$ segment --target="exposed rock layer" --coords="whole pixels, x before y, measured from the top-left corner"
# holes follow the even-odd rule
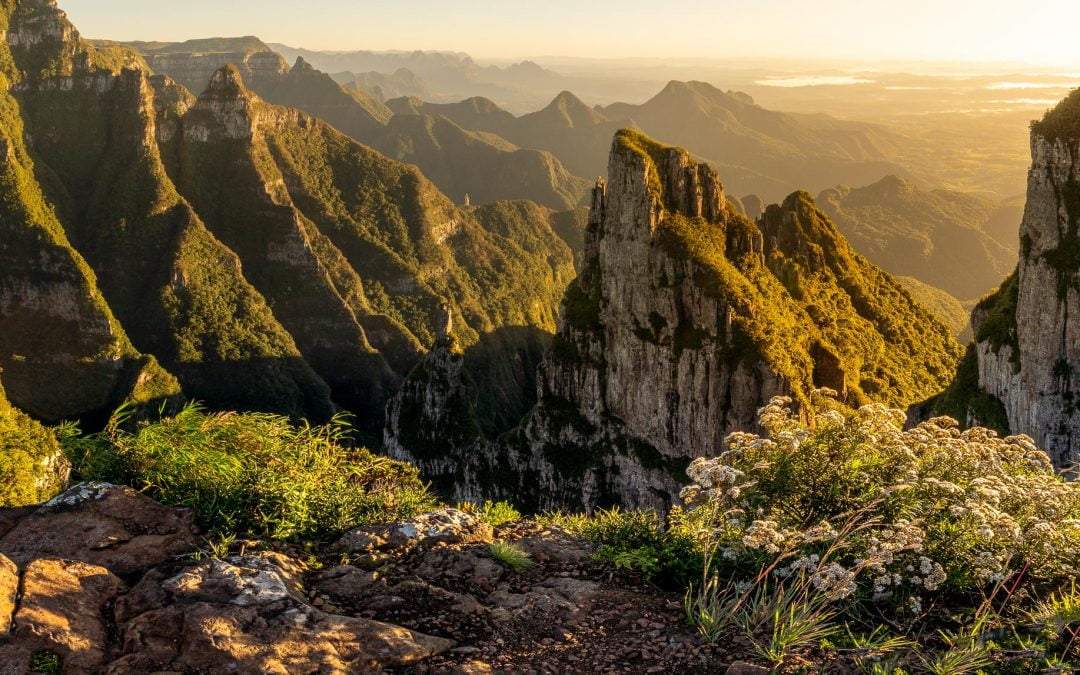
[[[1021,256],[1018,270],[995,295],[979,305],[971,317],[977,340],[978,386],[1002,403],[1011,432],[1031,435],[1059,466],[1066,467],[1080,458],[1080,416],[1075,395],[1080,391],[1080,239],[1080,115],[1080,94],[1074,93],[1032,128],[1031,142],[1032,156],[1025,214],[1020,234]]]
[[[675,495],[691,458],[718,453],[728,432],[755,429],[758,409],[774,395],[788,394],[805,404],[815,387],[830,387],[852,405],[874,400],[902,406],[941,390],[960,353],[947,328],[919,307],[894,280],[854,253],[805,192],[792,195],[783,205],[770,207],[757,225],[737,213],[727,200],[714,168],[693,162],[685,151],[664,147],[637,133],[623,131],[614,140],[607,185],[600,183],[594,193],[583,270],[564,298],[559,331],[538,375],[539,403],[512,437],[496,443],[481,438],[469,445],[461,440],[477,436],[460,410],[468,404],[468,387],[449,347],[432,354],[409,380],[390,409],[386,445],[395,456],[418,463],[431,477],[444,481],[457,497],[509,496],[539,508],[623,505],[664,509]],[[429,434],[443,428],[441,438],[418,437],[415,428]]]

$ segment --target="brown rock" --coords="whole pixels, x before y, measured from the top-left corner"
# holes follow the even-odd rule
[[[103,607],[123,589],[123,582],[104,568],[80,562],[44,559],[34,561],[28,565],[23,577],[22,597],[14,619],[11,644],[0,647],[0,660],[4,665],[0,673],[29,672],[29,660],[37,651],[50,651],[58,656],[65,673],[92,672],[104,665],[108,656],[108,632],[103,619]]]
[[[361,569],[347,565],[341,565],[319,573],[315,578],[315,586],[321,591],[341,600],[355,601],[360,599],[370,592],[370,588],[379,581],[379,574],[374,571]]]
[[[396,626],[372,620],[331,615],[308,606],[281,608],[223,605],[199,602],[191,605],[177,605],[145,614],[127,625],[124,634],[125,656],[112,664],[107,672],[113,675],[145,673],[166,664],[168,669],[184,671],[300,674],[305,673],[349,673],[411,663],[442,652],[454,645],[452,641],[425,635]]]
[[[118,575],[143,573],[177,555],[193,550],[196,545],[194,518],[190,510],[165,507],[130,488],[100,483],[89,483],[75,486],[23,519],[0,540],[0,551],[20,566],[39,558],[56,558],[81,561],[101,566]]]
[[[106,672],[116,675],[166,670],[208,672],[311,673],[350,673],[412,663],[454,647],[454,642],[373,620],[333,615],[308,604],[297,573],[303,566],[289,558],[275,554],[203,561],[167,579],[153,579],[148,586],[159,584],[162,594],[140,585],[132,594],[140,594],[139,609],[159,605],[122,624],[123,654]],[[133,605],[124,604],[122,616],[130,616]]]
[[[766,675],[770,672],[767,668],[743,661],[736,661],[730,665],[726,671],[726,675]]]
[[[11,623],[15,610],[19,584],[19,577],[17,567],[6,557],[0,554],[0,636],[6,631]]]

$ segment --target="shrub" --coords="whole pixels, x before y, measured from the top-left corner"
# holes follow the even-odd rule
[[[499,540],[490,545],[489,550],[492,556],[498,561],[506,565],[516,572],[522,571],[532,566],[534,563],[530,554],[514,544],[509,542]]]
[[[315,537],[337,533],[358,526],[410,517],[431,509],[435,503],[412,466],[345,446],[351,430],[345,419],[339,416],[326,426],[294,426],[287,418],[270,414],[208,413],[196,405],[188,405],[178,415],[155,422],[141,422],[131,430],[124,429],[129,416],[123,409],[117,412],[103,432],[89,436],[67,434],[63,442],[80,477],[132,485],[165,504],[192,507],[204,525],[221,530],[276,538]]]
[[[67,467],[54,432],[9,406],[0,397],[0,507],[15,507],[39,503],[52,497],[63,488],[67,474]]]
[[[804,423],[791,412],[788,399],[778,398],[762,410],[761,421],[770,438],[740,432],[727,438],[727,450],[718,458],[694,460],[688,472],[696,484],[684,490],[684,499],[706,507],[714,516],[718,564],[734,574],[756,574],[766,563],[785,557],[776,572],[779,577],[816,564],[852,517],[863,523],[844,535],[843,548],[818,582],[822,588],[846,583],[851,594],[917,607],[923,596],[945,591],[975,593],[991,588],[1022,567],[1033,580],[1049,581],[1073,577],[1080,566],[1080,486],[1057,475],[1048,457],[1024,436],[1002,438],[982,427],[960,432],[955,421],[941,417],[905,431],[905,413],[874,404],[846,414],[820,403]]]
[[[486,500],[481,506],[469,502],[459,503],[456,508],[476,516],[481,521],[494,527],[498,527],[504,524],[521,520],[522,515],[513,505],[505,501],[494,502]]]
[[[584,538],[597,547],[597,558],[614,562],[617,567],[643,573],[662,588],[685,588],[688,583],[702,573],[705,555],[694,534],[695,529],[682,510],[676,507],[669,515],[665,525],[654,512],[624,511],[617,508],[601,510],[590,516],[550,515],[549,519],[572,533]]]

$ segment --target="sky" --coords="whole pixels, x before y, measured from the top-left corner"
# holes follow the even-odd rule
[[[545,56],[752,59],[835,59],[853,61],[929,61],[1012,62],[1063,67],[1080,66],[1080,0],[632,0],[280,0],[58,0],[83,35],[93,38],[176,41],[200,37],[256,35],[266,41],[319,50],[354,50],[423,49],[467,52],[478,58],[504,58]]]

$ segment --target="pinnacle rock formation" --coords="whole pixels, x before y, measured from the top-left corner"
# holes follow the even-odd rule
[[[396,457],[416,462],[429,476],[443,478],[461,499],[500,493],[522,500],[534,495],[536,508],[590,508],[615,504],[663,509],[678,491],[690,459],[719,452],[728,433],[756,428],[758,408],[778,394],[806,403],[816,387],[829,387],[851,406],[873,401],[905,405],[942,389],[960,353],[947,328],[914,303],[898,283],[854,253],[805,192],[769,208],[757,224],[740,215],[726,198],[715,169],[693,161],[685,151],[661,145],[634,131],[620,131],[613,143],[607,181],[599,181],[593,193],[583,269],[564,297],[558,333],[537,374],[538,403],[514,433],[494,443],[462,424],[444,444],[425,437],[422,448],[394,431],[424,427],[424,420],[456,418],[445,411],[468,405],[467,383],[457,381],[451,354],[432,354],[406,386],[389,415],[386,443]]]

